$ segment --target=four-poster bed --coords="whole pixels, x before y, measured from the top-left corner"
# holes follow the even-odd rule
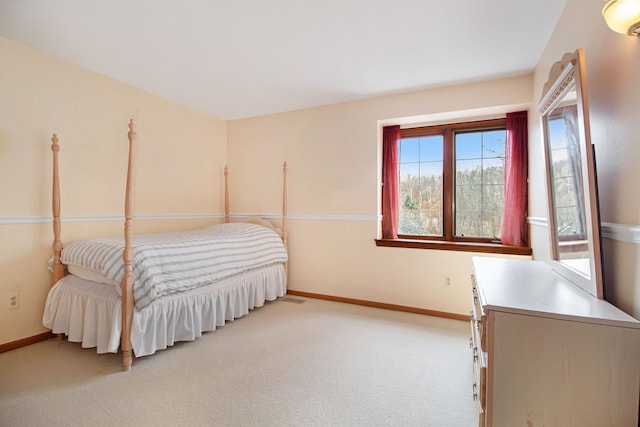
[[[133,358],[152,354],[177,342],[194,340],[204,332],[211,331],[269,301],[285,295],[287,271],[286,188],[287,164],[283,168],[283,199],[282,230],[277,229],[266,219],[251,217],[241,222],[231,221],[229,213],[228,171],[225,166],[225,223],[190,231],[133,235],[133,183],[135,128],[131,119],[128,132],[129,146],[125,204],[124,237],[104,237],[79,240],[63,246],[61,238],[60,197],[58,162],[59,145],[57,135],[52,136],[53,168],[53,246],[52,287],[48,296],[43,316],[43,324],[59,335],[67,335],[70,341],[81,342],[83,347],[96,347],[98,353],[123,351],[123,369],[130,370]]]

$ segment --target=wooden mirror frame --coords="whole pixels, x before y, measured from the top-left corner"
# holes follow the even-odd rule
[[[549,218],[549,230],[551,249],[552,266],[555,271],[597,298],[604,299],[603,273],[602,268],[600,224],[594,151],[590,136],[584,55],[581,48],[572,53],[566,53],[560,61],[553,64],[538,107],[540,114],[541,126],[544,144]],[[558,230],[556,190],[552,157],[550,127],[550,116],[568,106],[574,105],[576,132],[571,134],[578,137],[577,143],[570,147],[569,138],[562,138],[567,147],[566,152],[570,153],[571,149],[579,149],[579,155],[569,157],[574,160],[580,160],[574,166],[575,175],[569,176],[576,185],[572,189],[576,191],[578,210],[582,210],[582,219],[578,219],[582,226],[581,240],[569,240],[569,245],[578,246],[578,241],[583,247],[574,251],[572,256],[560,256],[572,251],[562,249],[567,247],[567,242],[560,239]],[[566,136],[567,125],[562,126]],[[582,202],[582,209],[578,208]]]

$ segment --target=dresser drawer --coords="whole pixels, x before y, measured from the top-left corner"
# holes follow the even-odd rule
[[[486,380],[487,378],[486,353],[480,352],[474,364],[474,384],[476,384],[474,393],[474,397],[478,402],[480,407],[484,411],[486,408],[487,399],[486,398],[487,384]]]
[[[471,276],[472,288],[472,293],[471,297],[472,307],[470,314],[471,336],[470,343],[473,353],[473,397],[476,402],[479,422],[479,426],[484,426],[487,401],[487,357],[485,341],[486,332],[486,315],[483,310],[479,298],[477,288],[475,284],[474,275]]]
[[[479,298],[474,276],[471,274],[472,288],[472,308],[471,315],[473,346],[479,346],[482,351],[486,351],[486,315],[483,310]]]
[[[486,366],[484,366],[486,359],[484,353],[481,352],[474,363],[474,373],[473,394],[473,398],[476,403],[476,410],[478,417],[478,424],[480,427],[484,427],[486,423],[487,393],[487,383],[486,385],[487,371]]]

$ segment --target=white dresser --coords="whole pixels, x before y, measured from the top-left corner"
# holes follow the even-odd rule
[[[553,271],[545,262],[483,257],[473,257],[473,288],[471,320],[474,373],[473,391],[479,415],[479,426],[508,427],[579,427],[636,427],[638,423],[640,376],[640,322],[603,300],[597,299]]]

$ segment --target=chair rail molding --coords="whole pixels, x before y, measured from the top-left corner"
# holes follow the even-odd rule
[[[602,237],[614,240],[640,244],[640,225],[603,222],[601,224]],[[289,214],[288,219],[300,220],[358,221],[380,221],[380,215],[325,215],[303,214]],[[223,218],[224,214],[150,214],[146,215],[136,215],[135,218],[139,220],[171,220],[215,219]],[[52,222],[52,217],[48,216],[0,216],[0,225],[23,224],[39,224]],[[70,216],[60,218],[64,222],[88,222],[111,221],[120,221],[125,218],[120,215],[97,215],[95,216]],[[544,217],[527,217],[529,225],[541,227],[548,227],[548,219]],[[281,214],[256,214],[268,218],[281,218]],[[235,218],[247,217],[255,214],[242,213],[230,215]]]
[[[601,231],[602,237],[607,238],[612,240],[628,242],[629,243],[640,244],[640,225],[628,224],[622,224],[607,222],[601,222]],[[530,225],[542,227],[549,227],[548,219],[543,217],[528,217],[527,220]]]
[[[529,224],[542,227],[548,227],[548,219],[544,217],[528,217],[527,220]]]
[[[165,220],[188,219],[208,219],[223,218],[224,214],[150,214],[148,215],[135,215],[134,219],[143,220]],[[13,224],[32,224],[51,223],[53,220],[51,216],[0,216],[0,225]],[[93,222],[124,221],[124,215],[93,215],[91,216],[71,216],[61,217],[61,222]]]
[[[286,218],[294,220],[314,220],[337,221],[381,221],[381,215],[369,215],[365,214],[355,215],[329,214],[288,214]],[[137,220],[184,220],[207,219],[219,219],[224,218],[224,214],[142,214],[133,216]],[[0,225],[13,224],[32,224],[51,223],[53,220],[51,216],[26,216],[0,216]],[[61,217],[61,222],[79,222],[124,221],[124,215],[92,215],[90,216],[66,216]],[[233,218],[244,218],[252,216],[260,216],[264,218],[275,219],[282,218],[282,214],[262,213],[239,213],[229,215]]]
[[[602,236],[610,239],[632,243],[640,244],[640,225],[621,224],[605,222],[602,222],[601,226],[602,228]]]

